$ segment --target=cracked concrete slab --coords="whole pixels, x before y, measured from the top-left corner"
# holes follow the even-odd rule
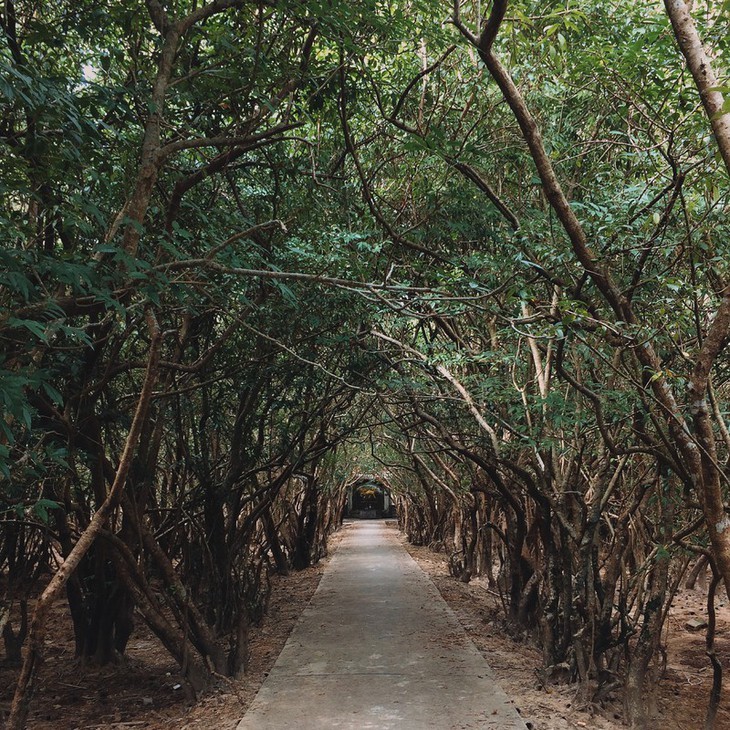
[[[399,543],[394,530],[381,521],[349,522],[343,540],[329,564],[312,599],[294,629],[270,673],[237,730],[329,730],[423,730],[427,728],[442,730],[481,728],[505,730],[527,730],[514,705],[496,683],[486,660],[478,651],[432,583]]]

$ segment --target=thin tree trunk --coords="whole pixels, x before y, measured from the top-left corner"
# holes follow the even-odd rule
[[[713,70],[711,61],[706,52],[690,12],[690,5],[684,0],[665,0],[665,8],[672,25],[675,37],[699,91],[701,100],[713,130],[718,146],[726,167],[730,174],[730,112],[723,113],[724,99],[718,80]]]
[[[707,600],[708,626],[706,636],[706,652],[711,662],[713,669],[713,681],[705,722],[705,730],[714,730],[721,698],[723,667],[717,656],[715,645],[716,619],[715,600],[715,594],[721,578],[720,574],[713,570],[713,578],[709,588]]]

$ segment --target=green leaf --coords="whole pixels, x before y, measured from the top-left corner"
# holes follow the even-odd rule
[[[63,405],[63,397],[61,393],[52,385],[49,382],[45,381],[41,384],[43,389],[52,401],[57,405]]]
[[[58,502],[48,499],[41,499],[31,506],[31,513],[45,524],[48,524],[49,520],[49,510],[61,508]]]
[[[46,326],[42,323],[34,320],[20,319],[11,316],[8,320],[8,324],[13,327],[22,328],[26,329],[43,342],[47,342]]]

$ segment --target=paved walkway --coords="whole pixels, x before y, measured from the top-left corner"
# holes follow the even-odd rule
[[[403,730],[487,728],[497,730],[525,730],[526,726],[495,681],[490,669],[432,583],[398,542],[396,530],[379,521],[359,521],[345,526],[346,533],[325,572],[314,595],[237,730]]]

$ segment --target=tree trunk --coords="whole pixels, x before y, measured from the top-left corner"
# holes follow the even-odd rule
[[[21,615],[20,624],[17,632],[13,630],[10,620],[10,606],[1,608],[2,614],[0,624],[2,624],[2,635],[5,649],[6,661],[10,666],[22,666],[22,646],[27,636],[28,620],[27,599],[21,599],[19,603]]]
[[[650,340],[644,340],[632,349],[642,368],[652,375],[649,385],[671,433],[684,466],[692,481],[703,511],[714,556],[730,597],[730,519],[725,512],[720,476],[716,459],[715,438],[706,396],[711,368],[726,343],[730,329],[730,286],[725,286],[721,301],[697,356],[688,390],[694,433],[690,429],[658,354]],[[513,113],[534,163],[546,197],[569,239],[575,256],[613,311],[617,319],[630,325],[641,324],[623,290],[589,244],[588,237],[563,191],[537,125],[512,77],[493,51],[492,47],[506,12],[507,0],[495,0],[487,24],[477,37],[463,23],[456,8],[454,23],[475,48]],[[684,54],[692,71],[708,112],[722,105],[722,97],[716,90],[717,83],[684,0],[666,0],[665,4]],[[716,138],[727,167],[730,173],[730,115],[716,114],[712,122]]]
[[[284,576],[288,575],[289,571],[289,565],[281,545],[278,533],[271,512],[271,507],[270,505],[263,511],[262,518],[267,539],[276,567],[278,573]]]
[[[102,503],[89,524],[40,597],[36,605],[30,627],[27,652],[15,691],[7,724],[7,730],[23,730],[38,668],[43,659],[46,624],[51,607],[67,582],[95,541],[121,496],[147,413],[157,375],[160,357],[161,333],[153,313],[150,309],[147,314],[147,322],[151,337],[150,350],[145,378],[125,445],[114,480],[106,500]]]

